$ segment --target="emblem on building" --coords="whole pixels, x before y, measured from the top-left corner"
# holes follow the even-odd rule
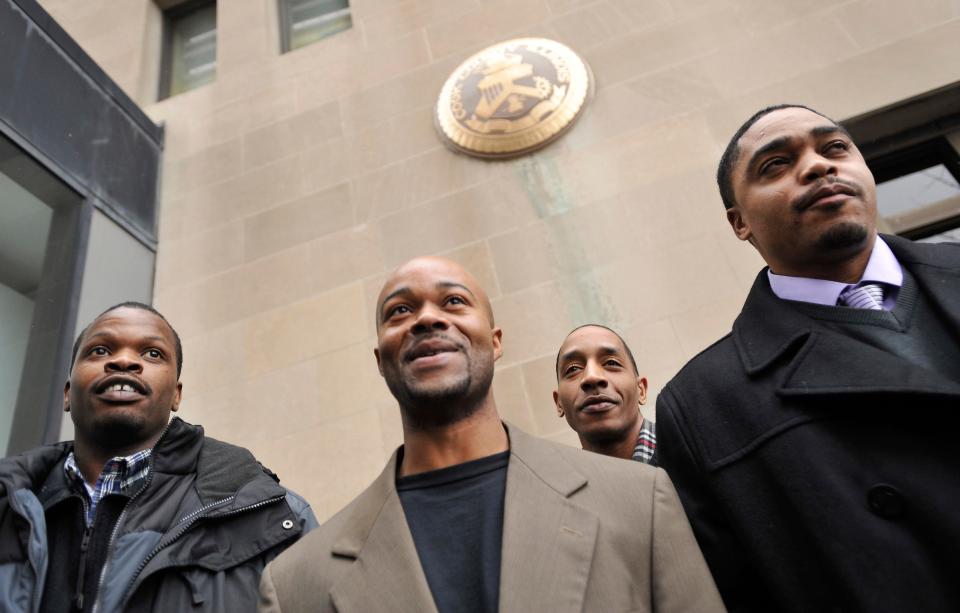
[[[469,58],[454,71],[442,88],[436,108],[436,122],[441,136],[447,144],[456,150],[475,156],[496,158],[517,156],[541,148],[561,135],[578,117],[592,89],[592,76],[585,62],[565,45],[547,39],[525,38],[507,41],[490,47]]]

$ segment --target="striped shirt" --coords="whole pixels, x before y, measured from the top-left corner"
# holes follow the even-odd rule
[[[106,463],[97,480],[96,484],[91,487],[84,479],[76,463],[74,454],[71,450],[63,466],[68,479],[83,494],[87,504],[86,522],[88,526],[92,524],[95,516],[96,507],[103,497],[113,494],[121,494],[132,495],[149,474],[151,449],[146,449],[125,457],[114,457]]]
[[[644,417],[632,456],[633,461],[642,462],[654,466],[658,466],[655,455],[656,449],[656,432],[655,423]]]

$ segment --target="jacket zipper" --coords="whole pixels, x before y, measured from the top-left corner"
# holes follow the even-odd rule
[[[111,552],[114,541],[130,505],[151,483],[154,472],[153,466],[155,457],[152,451],[156,446],[164,437],[169,429],[171,421],[169,422],[151,450],[151,454],[149,460],[149,470],[147,476],[139,490],[128,500],[117,519],[108,541],[104,565],[101,571],[97,586],[96,597],[93,607],[93,613],[97,612],[99,608],[100,598],[101,592],[109,565]]]
[[[124,592],[124,605],[131,589],[139,576],[146,566],[159,552],[173,543],[189,530],[195,523],[204,517],[203,513],[210,509],[221,505],[233,500],[236,496],[232,495],[221,500],[211,503],[184,517],[180,522],[182,526],[174,535],[158,544],[139,564]],[[243,513],[264,506],[278,502],[284,499],[285,495],[264,500],[217,516],[217,519]]]
[[[129,506],[146,488],[152,479],[153,473],[152,461],[153,459],[151,454],[151,469],[141,488],[128,500],[117,519],[107,545],[105,561],[99,578],[93,610],[94,613],[99,610],[100,595],[109,565],[111,551],[114,541],[125,516]]]
[[[86,559],[89,542],[93,526],[88,520],[89,507],[86,499],[81,497],[84,514],[83,516],[85,527],[81,543],[77,582],[74,597],[76,609],[83,610],[84,596],[83,590],[84,586]]]

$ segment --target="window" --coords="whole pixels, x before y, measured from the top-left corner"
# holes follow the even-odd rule
[[[211,1],[194,1],[180,4],[164,12],[164,31],[160,89],[159,98],[164,99],[212,82],[216,75],[216,47],[217,41],[216,18],[216,3]]]
[[[843,122],[858,144],[877,182],[878,227],[880,231],[900,235],[910,239],[932,242],[960,239],[960,120],[960,82],[897,104]]]
[[[279,0],[282,53],[293,50],[313,43],[337,33],[350,28],[352,24],[348,0]]]
[[[72,293],[75,289],[77,240],[82,231],[80,197],[5,137],[0,135],[0,287],[0,456],[21,451],[50,439],[59,428],[61,409],[48,401],[63,386],[62,371],[56,367],[56,361],[64,355],[72,329],[65,331],[65,321],[71,326]]]
[[[0,457],[4,456],[10,437],[17,397],[26,357],[38,287],[40,283],[53,210],[0,170],[0,200],[4,203],[0,210]]]
[[[889,231],[914,239],[921,239],[933,236],[960,225],[960,156],[945,138],[940,138],[910,147],[872,161],[871,166],[877,182],[878,213]]]

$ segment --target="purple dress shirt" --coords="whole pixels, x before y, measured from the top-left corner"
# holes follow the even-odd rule
[[[855,284],[847,284],[828,280],[789,276],[775,274],[768,269],[767,273],[771,288],[775,295],[783,299],[835,306],[841,292]],[[877,236],[870,258],[860,281],[879,282],[886,284],[883,305],[885,310],[892,310],[896,302],[897,293],[903,282],[903,272],[901,266],[893,253],[881,237]]]

